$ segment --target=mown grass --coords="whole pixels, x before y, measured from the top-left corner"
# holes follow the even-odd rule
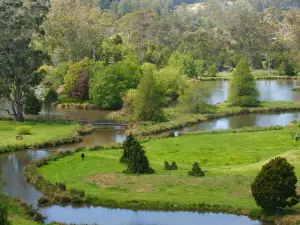
[[[47,141],[66,137],[70,135],[79,126],[76,124],[57,124],[35,123],[27,123],[32,127],[31,129],[32,135],[23,135],[23,140],[16,140],[17,133],[16,128],[21,124],[13,121],[0,121],[0,153],[5,150],[6,146],[17,146],[28,145],[26,146],[40,144]]]
[[[131,201],[164,202],[175,203],[185,210],[185,205],[202,204],[225,206],[247,212],[258,210],[251,194],[250,186],[261,166],[274,157],[280,155],[287,158],[296,168],[296,173],[300,177],[300,154],[299,147],[296,142],[292,140],[290,132],[296,132],[299,128],[286,128],[282,130],[277,130],[246,133],[226,133],[184,136],[180,137],[154,140],[143,144],[151,164],[156,171],[155,175],[132,176],[121,174],[125,166],[117,162],[121,155],[121,150],[106,150],[95,152],[85,152],[86,158],[83,162],[80,157],[80,151],[72,156],[65,157],[52,162],[38,169],[39,173],[52,183],[63,182],[67,184],[67,188],[73,188],[84,191],[88,196],[97,197],[94,199],[112,199],[118,202]],[[196,178],[186,176],[194,161],[199,162],[201,167],[206,173],[205,178]],[[164,171],[163,166],[165,161],[176,161],[179,168],[177,171]]]

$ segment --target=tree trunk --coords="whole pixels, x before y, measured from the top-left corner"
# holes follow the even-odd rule
[[[18,122],[24,122],[23,109],[23,104],[21,103],[17,103],[11,102],[11,105],[13,113],[14,119]]]
[[[142,53],[143,47],[143,42],[141,38],[140,43],[139,53],[140,59],[140,65],[142,65],[143,61],[143,51]]]
[[[93,45],[92,49],[93,55],[93,59],[95,63],[97,61],[96,54],[96,47],[97,46]]]

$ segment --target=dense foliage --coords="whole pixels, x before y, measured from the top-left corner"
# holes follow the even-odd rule
[[[34,92],[35,91],[30,91],[27,96],[25,100],[24,108],[24,112],[25,114],[34,115],[38,115],[42,108],[42,101],[37,98]]]
[[[191,176],[196,176],[201,177],[205,176],[205,172],[203,171],[202,170],[200,167],[198,162],[195,162],[192,167],[192,170],[188,172],[188,175]]]
[[[136,174],[150,174],[154,173],[154,171],[150,166],[150,164],[147,157],[146,158],[145,152],[140,143],[136,140],[132,134],[130,134],[126,139],[123,145],[123,153],[120,162],[127,164],[127,168],[125,172],[127,173]]]
[[[0,193],[0,224],[3,225],[8,225],[12,224],[8,221],[8,203],[6,199],[3,195],[4,194]]]
[[[231,105],[236,106],[245,106],[249,107],[258,105],[258,98],[259,94],[256,88],[256,83],[255,79],[251,73],[249,66],[247,61],[242,60],[237,66],[237,67],[233,73],[233,77],[230,84],[230,90],[229,101]]]
[[[294,171],[294,166],[288,163],[285,158],[278,157],[273,159],[262,167],[262,169],[256,177],[251,187],[253,196],[258,206],[262,207],[266,212],[274,214],[278,208],[290,207],[297,204],[299,201],[299,197],[296,192],[297,178]]]

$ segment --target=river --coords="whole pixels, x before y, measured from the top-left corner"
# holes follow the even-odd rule
[[[59,206],[58,205],[38,209],[47,218],[45,222],[50,222],[54,221],[67,223],[86,224],[117,225],[200,225],[262,225],[263,223],[259,221],[251,219],[245,216],[241,216],[226,214],[186,212],[139,211],[119,209],[110,209],[102,207],[91,207],[83,206],[78,208],[71,206]],[[41,149],[36,151],[30,150],[4,154],[0,155],[0,168],[3,179],[7,182],[4,191],[14,197],[20,198],[37,208],[37,199],[44,195],[25,181],[24,172],[24,167],[29,164],[32,160],[42,158],[50,154],[46,151]],[[274,113],[272,114],[263,114],[241,115],[218,119],[207,121],[175,131],[178,132],[189,132],[202,130],[233,129],[252,126],[259,126],[286,125],[293,121],[300,118],[300,113]],[[297,85],[297,81],[291,80],[273,80],[269,81],[257,81],[257,86],[260,93],[260,100],[270,101],[283,100],[300,100],[300,92],[291,92],[291,88]],[[90,135],[84,137],[82,143],[61,146],[51,150],[73,150],[79,147],[90,147],[118,142],[122,142],[125,137],[125,130],[120,127],[113,127],[108,129],[101,129]],[[229,81],[209,81],[202,84],[212,92],[211,103],[215,104],[226,100],[228,96]],[[55,109],[53,113],[66,116],[72,117],[76,119],[101,120],[107,116],[110,111],[92,111]]]
[[[89,207],[83,206],[78,208],[70,206],[56,206],[58,205],[38,209],[47,218],[46,222],[58,221],[59,222],[80,224],[80,223],[108,225],[183,225],[187,224],[192,225],[198,225],[202,224],[209,225],[262,225],[263,223],[249,218],[245,216],[240,216],[223,214],[187,212],[136,211],[120,209],[110,209],[102,207]],[[25,181],[24,174],[24,167],[30,163],[34,159],[38,159],[46,156],[50,153],[44,150],[33,151],[29,150],[0,155],[0,168],[2,172],[2,176],[7,183],[4,191],[12,196],[21,198],[28,203],[36,206],[37,201],[43,194]],[[241,115],[207,121],[181,130],[180,132],[187,132],[199,130],[208,130],[219,129],[238,128],[248,126],[257,126],[286,125],[296,119],[300,119],[300,113],[282,113],[280,114],[250,115]],[[108,129],[102,129],[84,138],[82,143],[75,144],[58,147],[54,150],[70,150],[85,146],[93,146],[123,141],[125,137],[125,131],[119,127],[115,127]]]

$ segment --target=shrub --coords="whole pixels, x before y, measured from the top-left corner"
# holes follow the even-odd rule
[[[164,170],[171,170],[171,166],[166,160],[164,163]]]
[[[199,166],[199,163],[197,162],[196,161],[193,165],[192,170],[188,172],[188,175],[191,176],[197,176],[201,177],[205,176],[204,170],[203,172]]]
[[[128,163],[129,159],[129,153],[130,153],[129,151],[132,145],[135,140],[135,139],[132,133],[130,133],[126,138],[122,145],[123,152],[121,157],[120,160],[121,163]]]
[[[171,165],[166,161],[164,163],[164,170],[177,170],[178,169],[177,165],[175,161],[173,161]]]
[[[40,205],[44,205],[49,203],[50,201],[50,199],[44,196],[40,197],[38,200],[38,204]]]
[[[17,133],[23,135],[27,135],[31,134],[31,128],[33,127],[26,125],[21,125],[17,127],[16,130]]]
[[[262,207],[267,214],[274,214],[278,208],[290,207],[297,204],[299,201],[299,196],[297,196],[296,189],[297,178],[294,171],[294,166],[288,163],[285,158],[278,157],[273,159],[262,167],[262,169],[256,177],[252,185],[251,186],[252,194],[258,206]]]
[[[80,197],[84,197],[85,196],[85,192],[83,190],[79,190],[72,188],[70,190],[70,194],[72,195],[76,195]]]
[[[178,167],[175,161],[173,161],[171,166],[171,170],[177,170],[178,168]]]
[[[0,224],[3,225],[10,225],[10,222],[8,220],[8,204],[6,200],[5,201],[4,197],[0,196]]]
[[[60,190],[65,191],[66,191],[66,184],[64,183],[56,183],[56,185]]]
[[[24,111],[25,114],[32,115],[38,115],[42,108],[42,102],[38,99],[33,91],[30,91],[28,95],[25,100]]]

